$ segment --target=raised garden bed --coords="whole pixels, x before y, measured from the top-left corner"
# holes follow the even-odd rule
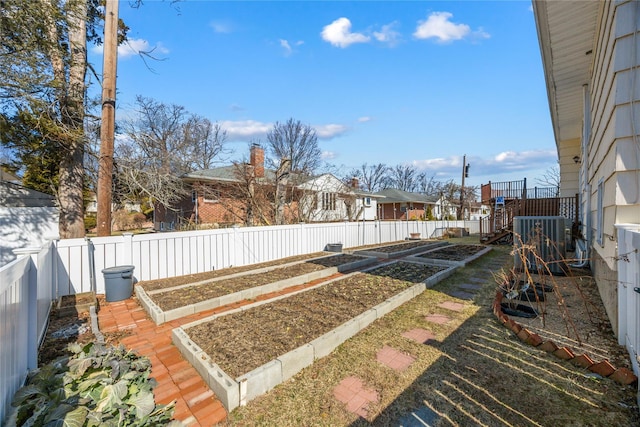
[[[147,292],[158,290],[173,288],[182,285],[198,283],[203,282],[223,276],[229,276],[235,274],[291,263],[317,258],[328,254],[323,251],[314,253],[284,258],[266,262],[235,267],[231,267],[205,272],[168,278],[143,281],[136,284],[136,287],[141,287]]]
[[[362,267],[371,264],[376,261],[369,258],[346,254],[340,254],[296,263],[292,263],[232,274],[194,284],[181,285],[171,288],[147,292],[144,287],[136,287],[136,293],[141,304],[157,324],[218,307],[242,300],[254,298],[261,295],[329,276],[340,271],[346,271]]]
[[[59,298],[56,304],[56,315],[60,317],[67,316],[74,316],[80,313],[89,312],[91,306],[97,306],[97,300],[94,292],[85,292],[77,294],[66,295]]]
[[[353,253],[357,255],[370,256],[378,258],[384,258],[401,257],[421,252],[430,249],[434,249],[438,247],[444,246],[449,244],[445,242],[424,240],[417,240],[404,243],[367,248],[368,249],[354,251]]]
[[[374,321],[411,299],[442,279],[453,273],[455,267],[434,266],[398,261],[321,284],[309,289],[204,319],[173,330],[173,340],[187,360],[191,362],[229,411],[262,394],[291,377],[315,360],[331,353],[335,348]]]
[[[408,259],[419,262],[423,262],[431,264],[454,266],[464,266],[485,254],[491,250],[491,246],[475,245],[463,245],[453,244],[431,250],[427,252],[418,254],[408,257]]]

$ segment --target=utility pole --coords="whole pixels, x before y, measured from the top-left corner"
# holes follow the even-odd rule
[[[100,149],[97,194],[97,236],[111,236],[111,224],[113,157],[115,133],[115,112],[118,30],[118,0],[106,0],[103,54],[102,110],[100,136],[101,145]]]
[[[463,157],[462,175],[460,195],[460,213],[458,216],[459,219],[464,219],[464,213],[465,191],[465,179],[468,175],[469,166],[466,162],[466,153]]]

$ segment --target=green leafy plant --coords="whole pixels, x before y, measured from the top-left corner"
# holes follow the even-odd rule
[[[75,343],[68,346],[72,356],[55,361],[42,367],[30,376],[26,385],[16,392],[12,405],[16,408],[8,425],[25,426],[133,426],[160,425],[181,426],[180,421],[171,421],[174,405],[155,405],[152,389],[156,384],[154,379],[149,377],[151,370],[151,361],[123,348],[90,343],[84,346]]]

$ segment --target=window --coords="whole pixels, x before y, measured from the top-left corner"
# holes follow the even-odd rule
[[[597,241],[600,246],[604,246],[603,234],[604,220],[604,209],[603,204],[604,186],[604,182],[602,177],[598,182],[597,191],[597,198],[596,237]]]
[[[322,210],[331,211],[336,210],[336,194],[334,193],[322,193]]]
[[[364,196],[363,201],[364,206],[368,207],[371,206],[371,198],[369,197],[365,197]]]
[[[205,189],[203,193],[203,202],[206,203],[214,203],[218,202],[219,198],[219,193],[216,191],[212,189]]]

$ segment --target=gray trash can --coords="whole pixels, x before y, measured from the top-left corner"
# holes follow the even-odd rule
[[[127,266],[118,266],[106,268],[102,270],[105,282],[105,291],[106,301],[109,302],[118,301],[130,298],[133,291],[133,273],[135,266],[129,265]]]
[[[326,245],[326,251],[331,252],[342,252],[342,250],[343,246],[342,243],[330,243]]]

